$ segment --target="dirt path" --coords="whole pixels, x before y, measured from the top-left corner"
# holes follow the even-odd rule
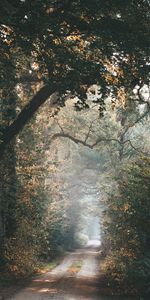
[[[29,286],[19,292],[15,295],[9,298],[11,300],[51,300],[49,299],[58,300],[118,300],[122,300],[122,298],[115,298],[103,296],[98,296],[99,292],[99,279],[98,256],[97,247],[92,245],[91,245],[85,249],[79,250],[66,256],[62,263],[50,272],[47,273],[34,279]]]
[[[61,300],[68,300],[89,299],[87,300],[96,299],[100,298],[96,298],[97,292],[98,269],[97,264],[97,257],[98,253],[93,245],[90,245],[90,248],[78,250],[75,252],[68,254],[64,259],[61,264],[51,271],[45,274],[34,279],[29,286],[19,292],[15,295],[8,299],[15,300],[44,300],[48,299]]]

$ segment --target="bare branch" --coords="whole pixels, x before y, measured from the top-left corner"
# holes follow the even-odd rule
[[[62,133],[64,133],[64,129],[63,128],[59,122],[57,118],[54,118],[54,120],[57,124],[61,130]]]
[[[72,136],[67,133],[59,132],[61,133],[57,133],[52,136],[51,141],[51,142],[58,138],[67,138],[74,142],[74,143],[83,145],[91,149],[93,148],[92,145],[91,145],[87,143],[85,142],[87,141],[83,141],[77,138]]]
[[[92,120],[89,127],[87,134],[85,138],[85,142],[87,142],[88,139],[93,126],[93,123],[99,119],[97,118],[93,120]]]
[[[133,127],[138,123],[145,117],[149,114],[150,110],[150,106],[148,109],[149,110],[146,110],[140,117],[139,116],[135,122],[128,125],[123,133],[123,136],[126,134],[129,129]]]
[[[132,140],[127,139],[129,140],[119,140],[114,138],[110,139],[105,138],[107,139],[105,139],[101,138],[97,140],[92,146],[92,148],[93,148],[99,144],[101,142],[113,142],[113,141],[117,143],[121,146],[125,145],[125,144],[129,143],[130,145],[135,151],[144,155],[150,155],[150,153],[142,151],[135,147],[131,141]]]
[[[143,150],[140,150],[134,146],[132,142],[130,141],[132,140],[127,139],[129,140],[125,140],[124,143],[124,144],[129,143],[132,148],[137,152],[141,154],[150,156],[150,153],[142,151]]]
[[[98,144],[103,142],[106,143],[115,142],[122,146],[128,143],[135,151],[144,155],[150,155],[150,153],[145,152],[135,147],[131,141],[131,140],[120,141],[120,140],[113,138],[106,138],[102,137],[98,138],[96,142],[92,144],[87,143],[85,140],[82,140],[72,136],[70,134],[62,132],[52,135],[51,142],[57,139],[58,138],[66,138],[72,141],[77,144],[80,144],[91,149],[95,148]]]

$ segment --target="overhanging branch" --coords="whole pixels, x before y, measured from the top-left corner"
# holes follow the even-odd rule
[[[57,133],[52,136],[51,141],[51,142],[59,138],[66,138],[72,141],[77,144],[80,144],[87,147],[92,149],[93,148],[92,145],[91,145],[85,141],[79,139],[68,134],[69,133],[59,132],[61,133]]]
[[[97,145],[103,142],[106,143],[114,142],[118,143],[121,146],[127,144],[128,144],[137,152],[144,155],[150,155],[150,153],[147,153],[141,150],[140,150],[134,146],[130,139],[121,142],[120,140],[113,138],[107,138],[101,137],[97,139],[95,143],[91,144],[88,143],[84,140],[79,139],[70,135],[70,134],[62,132],[54,134],[51,138],[51,142],[59,138],[66,138],[74,142],[74,143],[82,145],[91,149],[95,148]]]
[[[43,103],[54,93],[58,90],[56,85],[55,84],[50,87],[51,86],[47,85],[41,88],[33,97],[30,101],[23,109],[13,123],[9,126],[5,128],[2,134],[1,139],[2,141],[0,145],[0,155],[2,156],[3,153],[6,147],[9,143],[23,128],[27,122],[31,119],[34,114]],[[55,103],[51,103],[52,106]]]

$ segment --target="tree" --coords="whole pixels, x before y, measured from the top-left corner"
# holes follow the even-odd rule
[[[107,1],[102,0],[88,1],[69,1],[65,0],[61,1],[31,1],[27,0],[23,1],[10,1],[6,0],[1,5],[1,13],[0,17],[1,21],[0,29],[1,33],[1,55],[0,62],[2,67],[1,76],[1,90],[10,82],[13,90],[18,85],[27,82],[40,81],[42,88],[26,105],[15,120],[6,128],[2,130],[1,138],[2,142],[1,147],[1,152],[9,142],[23,127],[29,120],[43,102],[44,103],[53,92],[58,91],[60,95],[58,100],[56,101],[59,106],[64,104],[65,97],[68,92],[72,95],[78,95],[80,99],[77,104],[77,108],[80,109],[87,106],[86,99],[86,94],[87,88],[93,84],[100,84],[102,97],[98,101],[99,105],[100,115],[103,115],[104,105],[104,98],[111,94],[116,98],[121,87],[131,93],[133,89],[138,83],[141,87],[148,82],[148,50],[149,16],[148,12],[149,8],[149,1],[140,0],[136,1],[132,0],[125,1],[124,3],[120,0]]]
[[[16,164],[15,143],[14,139],[8,146],[5,153],[3,160],[0,160],[0,250],[1,264],[3,264],[4,244],[4,239],[14,234],[16,227],[15,213],[16,207],[16,192],[17,180],[15,166],[16,168]],[[5,97],[5,101],[1,101],[1,109],[2,113],[1,120],[1,126],[5,127],[9,124],[11,119],[15,117],[16,114],[15,109],[16,102],[15,99],[15,95],[7,93],[7,90],[3,90],[3,97]]]
[[[109,243],[109,252],[106,258],[106,265],[105,265],[108,277],[111,283],[116,284],[114,285],[123,287],[125,292],[136,290],[138,293],[148,295],[150,286],[149,285],[150,264],[149,247],[150,243],[149,236],[150,221],[149,220],[150,209],[149,200],[149,191],[150,187],[149,183],[150,169],[150,159],[145,157],[139,157],[129,165],[127,163],[124,168],[120,172],[116,182],[114,192],[112,188],[107,199],[107,207],[105,211],[105,220],[103,225],[104,235]]]
[[[0,155],[6,150],[2,163],[1,182],[0,224],[2,234],[0,238],[6,237],[10,252],[14,257],[10,256],[11,262],[15,256],[15,250],[19,245],[20,241],[23,241],[23,248],[26,239],[28,239],[27,246],[32,258],[34,238],[30,244],[30,239],[25,231],[22,240],[21,233],[22,228],[33,229],[32,236],[36,236],[35,231],[39,219],[43,221],[43,209],[48,211],[47,199],[45,195],[33,196],[35,189],[39,192],[45,187],[42,180],[31,182],[37,177],[32,174],[29,180],[25,179],[32,167],[33,159],[26,151],[25,144],[32,148],[28,134],[32,132],[33,142],[36,135],[36,126],[32,126],[33,116],[46,100],[50,98],[49,107],[55,110],[49,115],[55,115],[64,104],[67,98],[77,96],[78,100],[74,107],[79,111],[85,108],[92,109],[93,105],[87,101],[87,93],[93,84],[99,87],[100,91],[97,99],[93,101],[98,108],[100,117],[104,116],[106,97],[111,96],[113,107],[118,102],[122,103],[121,123],[124,131],[119,138],[115,136],[113,141],[106,128],[104,137],[99,136],[93,145],[93,138],[102,127],[95,126],[95,133],[89,120],[86,135],[84,129],[81,134],[86,139],[73,138],[68,132],[66,137],[71,139],[83,145],[88,145],[90,149],[98,145],[103,140],[112,143],[112,149],[116,141],[120,148],[128,143],[124,138],[128,126],[132,126],[125,116],[132,102],[145,103],[149,113],[149,100],[145,100],[142,96],[142,89],[144,85],[148,85],[149,23],[149,0],[128,0],[123,2],[119,0],[101,0],[85,1],[81,0],[73,1],[64,0],[60,1],[42,0],[5,0],[0,5],[0,43],[1,47],[0,62],[0,102],[2,123],[0,129]],[[59,204],[63,206],[59,197],[50,192],[48,195],[51,201],[49,208],[50,211],[43,226],[46,233],[44,248],[48,254],[47,241],[51,243],[51,250],[60,243],[69,226],[63,214],[66,208],[62,208],[62,215],[57,212]],[[19,193],[16,185],[22,176],[17,174],[16,181],[16,162],[14,158],[19,150],[19,167],[24,169],[25,177],[21,185],[23,192]],[[14,138],[25,126],[31,120],[28,131],[26,127],[21,139],[24,144],[20,145]],[[9,228],[12,223],[10,236],[4,234],[4,227]],[[7,194],[4,194],[6,176],[9,184],[7,188]],[[133,96],[133,90],[136,86],[138,95]],[[16,221],[22,225],[17,232]],[[57,231],[59,237],[55,245],[55,235]],[[29,166],[28,161],[24,162],[23,157],[30,159]],[[40,133],[36,140],[38,144],[41,137]],[[28,191],[23,188],[31,184]],[[36,171],[37,163],[31,171]],[[66,228],[64,233],[62,229],[65,223]],[[34,153],[35,157],[39,159],[38,153]],[[56,226],[59,219],[61,227]],[[65,136],[61,131],[58,136]],[[35,220],[30,220],[33,213]],[[16,207],[19,212],[19,218],[16,212]],[[37,152],[41,150],[39,144]],[[44,206],[40,206],[43,200]],[[27,210],[27,218],[24,217]],[[10,140],[12,143],[9,149]],[[43,240],[41,236],[41,245]],[[2,248],[4,244],[2,240]]]
[[[1,194],[2,223],[0,229],[5,228],[1,242],[1,246],[4,251],[1,251],[1,258],[2,268],[14,277],[19,277],[26,276],[32,273],[43,260],[50,260],[57,255],[60,246],[62,250],[65,245],[66,232],[68,229],[68,225],[66,221],[65,210],[65,199],[62,198],[57,181],[53,179],[47,186],[46,179],[55,173],[55,166],[53,162],[54,157],[49,152],[47,156],[43,144],[45,139],[44,132],[45,128],[51,120],[50,116],[50,109],[47,104],[40,112],[24,129],[18,137],[12,152],[12,147],[7,150],[9,156],[4,154],[8,161],[4,160],[1,172],[1,181],[2,185]],[[20,101],[24,99],[26,93]],[[10,162],[12,166],[10,169]]]

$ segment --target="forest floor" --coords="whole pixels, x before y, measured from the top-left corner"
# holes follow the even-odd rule
[[[95,243],[90,243],[87,247],[68,254],[66,256],[60,264],[51,271],[44,274],[36,277],[24,288],[12,295],[6,298],[0,298],[0,299],[19,300],[46,300],[50,299],[57,300],[125,300],[136,299],[132,297],[109,296],[105,296],[107,287],[106,289],[105,280],[103,283],[103,274],[100,274],[99,270],[98,245]]]

